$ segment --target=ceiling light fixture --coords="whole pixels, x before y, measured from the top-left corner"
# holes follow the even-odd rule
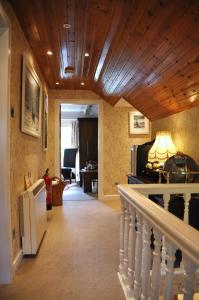
[[[83,82],[81,82],[81,85],[84,86],[86,84]]]
[[[65,68],[64,72],[67,74],[73,74],[75,72],[75,68],[73,66],[69,66]]]
[[[71,27],[72,26],[68,23],[64,23],[63,26],[64,29],[70,29]]]
[[[189,99],[190,102],[192,103],[196,101],[197,100],[197,96],[199,95],[196,94],[194,95],[192,95]]]
[[[83,55],[85,55],[85,57],[89,57],[89,53],[87,52]]]
[[[54,84],[58,85],[61,83],[57,82]]]
[[[45,53],[50,56],[53,55],[53,52],[49,50]]]

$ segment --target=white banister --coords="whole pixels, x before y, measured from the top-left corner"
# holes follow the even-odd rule
[[[124,207],[124,202],[125,202],[122,198],[121,200],[121,208],[120,225],[120,259],[119,272],[122,276],[123,275],[124,265],[124,212],[125,208]]]
[[[124,284],[127,284],[128,274],[128,252],[129,234],[129,228],[130,218],[129,207],[129,203],[127,202],[125,202],[125,208],[124,225],[124,262],[123,275],[123,280]]]
[[[135,247],[136,235],[136,231],[135,226],[136,228],[135,215],[135,211],[131,205],[130,208],[130,215],[129,234],[129,240],[128,259],[128,276],[127,293],[128,297],[130,297],[132,296],[133,288],[134,275],[135,267]]]
[[[190,193],[186,193],[182,196],[184,196],[184,222],[188,224],[189,222],[189,203],[191,198],[191,194]]]
[[[161,256],[160,258],[161,252],[161,233],[159,232],[160,231],[155,229],[153,230],[154,238],[154,242],[153,261],[152,269],[151,288],[151,298],[155,300],[158,300],[159,298],[160,280],[161,265],[160,262]]]
[[[194,293],[199,290],[199,272],[197,269],[199,266],[199,232],[195,229],[187,224],[189,212],[189,204],[192,194],[199,193],[199,184],[142,184],[140,185],[120,185],[119,190],[121,201],[120,240],[120,257],[119,276],[127,299],[140,299],[144,300],[149,299],[154,300],[159,299],[159,295],[164,295],[164,299],[168,300],[172,298],[174,294],[184,293],[184,299],[192,299]],[[185,205],[184,216],[185,222],[168,212],[169,202],[173,195],[184,198]],[[164,202],[165,209],[159,206],[149,199],[144,195],[161,195]],[[182,253],[182,263],[180,268],[176,269],[174,267],[175,255],[176,249],[180,249]]]
[[[173,244],[165,241],[167,252],[167,260],[166,271],[165,286],[167,287],[164,292],[164,298],[165,300],[169,300],[172,299],[173,291],[173,285],[174,267],[175,253],[176,249],[174,245]]]
[[[138,211],[136,214],[136,228],[137,226],[136,235],[136,240],[135,259],[135,267],[134,286],[134,291],[133,295],[135,299],[139,299],[140,295],[141,287],[141,270],[142,252],[142,217],[140,213]]]
[[[189,258],[185,258],[184,264],[185,268],[185,273],[186,279],[185,279],[184,296],[184,300],[189,300],[193,299],[194,289],[193,284],[194,282],[195,272],[197,268],[197,265],[192,262]]]
[[[142,289],[141,298],[142,300],[146,300],[148,296],[149,277],[151,264],[151,250],[150,246],[151,242],[151,227],[149,223],[145,220],[144,219],[143,226],[143,241],[142,258],[143,256],[142,263],[141,277],[142,279]]]

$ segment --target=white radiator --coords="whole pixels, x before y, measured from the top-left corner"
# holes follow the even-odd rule
[[[46,202],[46,192],[45,183],[43,179],[39,179],[38,181],[34,183],[31,187],[21,194],[20,199],[20,228],[22,240],[22,250],[24,255],[31,254],[36,254],[42,240],[44,234],[46,230],[47,223]]]

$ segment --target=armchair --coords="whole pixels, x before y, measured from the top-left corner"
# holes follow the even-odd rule
[[[72,178],[74,173],[73,173],[76,166],[75,167],[76,158],[77,148],[73,148],[69,149],[64,149],[63,167],[61,167],[61,174],[63,175],[64,179],[64,180],[69,179],[71,184]]]

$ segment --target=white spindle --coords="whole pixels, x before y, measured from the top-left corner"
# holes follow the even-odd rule
[[[166,251],[165,242],[165,238],[163,235],[162,240],[162,258],[161,267],[161,271],[164,272],[166,271]],[[164,193],[163,195],[163,199],[164,209],[168,211],[170,199],[171,197],[170,198],[170,193]]]
[[[141,272],[142,284],[142,288],[141,299],[143,300],[147,299],[148,294],[149,276],[150,272],[151,256],[151,246],[150,248],[151,240],[151,227],[147,221],[145,219],[143,222],[143,241],[142,260],[142,268]]]
[[[174,267],[175,255],[176,247],[171,243],[167,243],[167,259],[166,272],[165,285],[164,296],[164,300],[168,300],[172,299],[173,293],[173,285]],[[166,242],[165,240],[165,244],[166,246]]]
[[[193,298],[194,292],[199,292],[199,272],[196,272],[196,266],[199,266],[199,260],[198,256],[199,250],[199,239],[197,231],[166,211],[169,206],[170,195],[183,195],[185,203],[184,219],[188,224],[189,206],[189,202],[192,194],[199,193],[199,184],[178,184],[156,185],[150,185],[120,186],[119,189],[121,196],[121,210],[122,210],[120,222],[120,256],[119,277],[127,299],[142,300],[152,299],[153,300],[159,300],[159,296],[163,294],[165,300],[173,299],[173,293],[180,293],[184,292],[184,299],[188,300]],[[165,210],[163,210],[144,196],[151,195],[158,195],[163,194]],[[176,249],[181,249],[183,256],[184,267],[174,271],[175,253]],[[153,255],[151,255],[151,227],[153,228],[154,242],[154,248]],[[186,253],[186,261],[184,258]]]
[[[130,219],[129,208],[129,204],[126,200],[125,204],[125,208],[124,225],[124,265],[123,280],[124,284],[127,284],[128,272],[128,251],[129,233],[129,223]]]
[[[137,229],[136,234],[136,241],[135,260],[135,267],[134,286],[134,293],[133,295],[135,299],[139,299],[140,298],[141,284],[141,272],[142,254],[142,216],[139,214],[141,213],[136,212],[136,225]]]
[[[152,271],[151,286],[151,299],[156,300],[160,299],[159,298],[160,280],[160,271],[161,267],[160,263],[161,241],[161,235],[159,231],[155,229],[153,230],[154,238],[154,242],[153,261]]]
[[[120,225],[120,246],[119,255],[120,261],[119,268],[119,272],[122,276],[124,269],[123,271],[124,267],[124,215],[125,209],[124,204],[125,200],[121,197],[120,199],[121,203],[121,208]]]
[[[130,212],[130,216],[129,235],[129,240],[128,259],[128,273],[127,292],[127,296],[130,297],[132,296],[133,286],[134,275],[135,265],[135,242],[136,238],[135,221],[135,211],[131,205],[129,210]]]
[[[194,292],[193,285],[194,287],[194,282],[195,272],[197,268],[197,267],[190,259],[186,258],[185,259],[184,261],[183,259],[185,271],[185,286],[183,290],[184,290],[184,300],[192,300],[193,298]]]
[[[170,193],[164,193],[163,195],[163,199],[164,209],[168,211],[169,204],[170,200]]]
[[[184,196],[184,222],[188,224],[189,224],[189,202],[191,198],[191,194],[190,193],[186,193],[182,196]]]

